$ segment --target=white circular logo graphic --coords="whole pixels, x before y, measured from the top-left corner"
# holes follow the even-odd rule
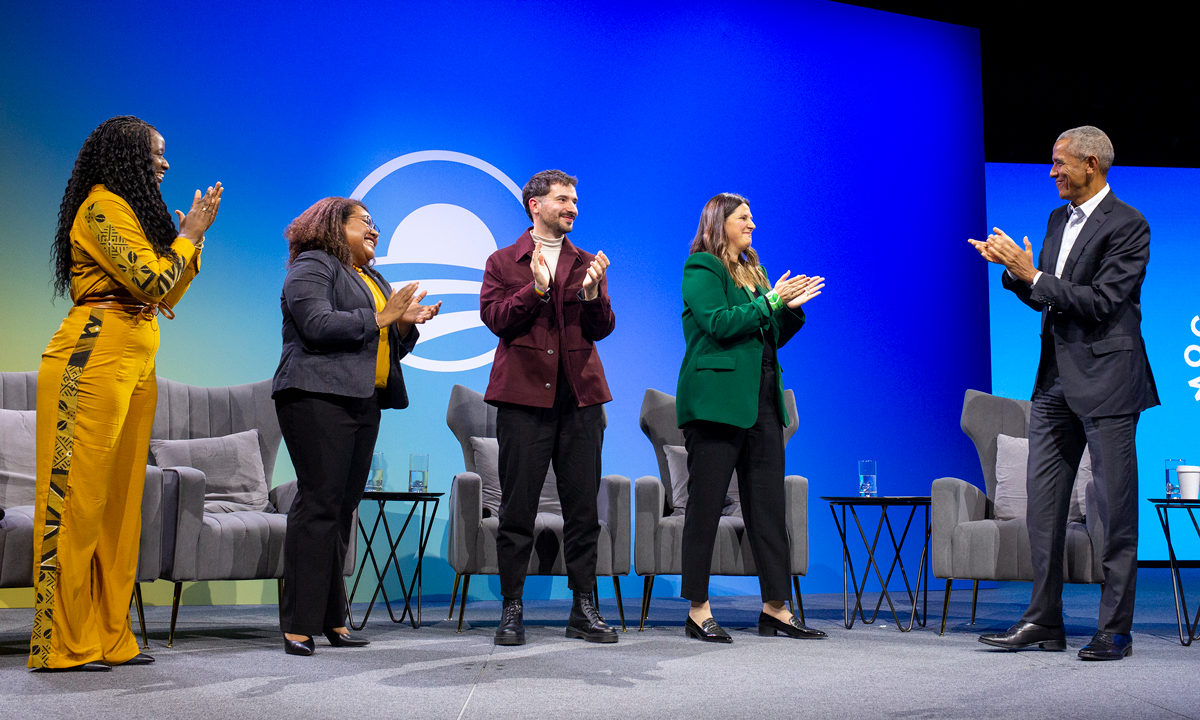
[[[434,202],[421,205],[408,212],[389,235],[384,227],[380,227],[381,238],[388,237],[387,252],[376,257],[376,267],[410,265],[424,269],[428,266],[449,266],[483,271],[488,257],[499,248],[489,225],[470,209],[450,202]],[[483,326],[476,301],[474,310],[444,311],[421,327],[416,349],[402,360],[405,365],[433,372],[460,372],[485,366],[493,360],[495,348],[474,356],[449,360],[424,357],[417,350],[426,342]],[[384,164],[368,175],[351,194],[351,198],[361,200],[385,178],[403,168],[420,163],[447,162],[477,169],[494,178],[516,199],[517,207],[521,207],[522,190],[506,175],[493,165],[473,156],[453,151],[431,150],[406,154]],[[477,301],[483,283],[476,280],[448,278],[420,278],[420,289],[433,296],[474,295]],[[379,214],[372,208],[372,215],[380,222]],[[460,196],[455,196],[447,199],[463,200]]]

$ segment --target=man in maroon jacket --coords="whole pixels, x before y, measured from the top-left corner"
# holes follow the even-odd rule
[[[594,343],[612,333],[615,322],[604,279],[609,262],[603,252],[593,255],[575,247],[566,237],[577,215],[577,179],[556,169],[536,173],[523,188],[523,203],[533,225],[514,244],[492,253],[487,262],[480,298],[482,320],[499,339],[485,400],[496,406],[501,500],[497,546],[503,608],[495,639],[496,645],[522,645],[525,641],[521,597],[534,540],[533,533],[540,493],[550,464],[553,460],[564,517],[564,556],[574,601],[565,635],[593,642],[616,643],[617,633],[606,624],[593,604],[599,525],[597,505],[604,420],[602,404],[612,400]]]

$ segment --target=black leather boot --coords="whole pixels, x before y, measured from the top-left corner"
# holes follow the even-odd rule
[[[589,642],[604,643],[615,643],[619,640],[616,631],[605,622],[593,603],[591,593],[580,593],[576,592],[566,631],[566,637],[583,639]]]
[[[525,632],[523,624],[523,606],[521,598],[503,598],[502,617],[494,638],[494,644],[502,646],[516,646],[525,644]]]

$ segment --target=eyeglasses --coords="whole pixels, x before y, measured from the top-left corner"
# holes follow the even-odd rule
[[[380,232],[379,229],[373,221],[370,215],[352,215],[349,219],[359,219],[363,221],[369,228],[377,232]]]

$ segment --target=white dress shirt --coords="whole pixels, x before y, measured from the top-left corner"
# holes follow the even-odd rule
[[[1060,277],[1074,244],[1086,222],[1099,204],[1110,193],[1110,186],[1107,184],[1093,197],[1079,206],[1070,205],[1069,216],[1063,234],[1055,267],[1055,277]],[[1043,273],[1038,270],[1030,286],[1035,285]]]

